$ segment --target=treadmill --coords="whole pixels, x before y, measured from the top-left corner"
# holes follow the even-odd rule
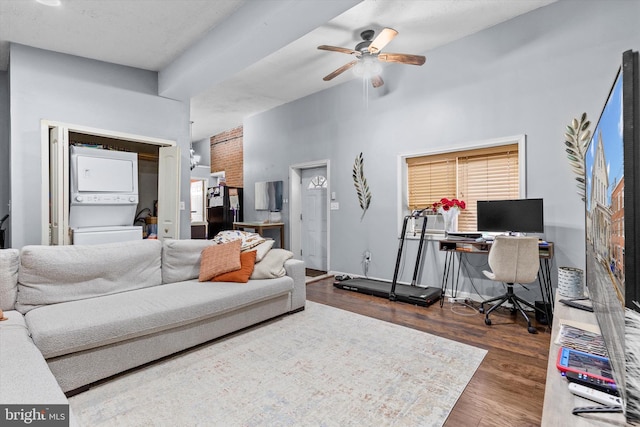
[[[397,283],[406,234],[407,225],[410,219],[418,217],[424,212],[424,210],[416,215],[408,215],[404,217],[393,279],[391,283],[379,280],[364,278],[351,278],[344,280],[336,280],[333,285],[337,288],[361,293],[389,299],[389,300],[409,303],[422,306],[428,306],[440,300],[442,293],[441,287],[428,287],[418,286],[416,282],[419,270],[424,244],[427,221],[425,217],[423,221],[416,260],[411,285],[406,285]]]

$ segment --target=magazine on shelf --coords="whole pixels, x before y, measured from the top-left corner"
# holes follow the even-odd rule
[[[557,339],[557,344],[564,347],[593,354],[602,357],[608,357],[608,355],[602,335],[595,329],[586,325],[564,323],[561,321]]]

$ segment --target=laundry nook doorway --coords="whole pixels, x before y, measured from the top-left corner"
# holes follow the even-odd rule
[[[42,198],[42,228],[41,243],[47,245],[65,245],[72,244],[72,232],[69,219],[70,196],[70,146],[100,147],[112,150],[136,153],[139,167],[138,176],[140,187],[136,211],[147,209],[157,215],[157,239],[172,238],[180,238],[180,206],[179,202],[180,182],[180,151],[175,141],[161,139],[42,120],[41,125],[42,161],[43,181],[41,190]]]

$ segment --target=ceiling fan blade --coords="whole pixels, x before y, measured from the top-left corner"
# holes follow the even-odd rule
[[[359,60],[355,60],[348,63],[337,69],[323,78],[324,81],[329,81],[345,71],[353,67],[358,61]]]
[[[423,65],[426,59],[425,56],[417,55],[406,54],[394,53],[385,53],[383,54],[379,54],[378,57],[379,60],[385,62],[394,62],[415,65]]]
[[[362,55],[361,54],[361,53],[351,49],[340,47],[325,45],[321,45],[317,47],[317,49],[322,50],[338,52],[348,54],[352,54],[358,56]]]
[[[369,52],[374,54],[379,52],[399,33],[395,30],[390,28],[384,28],[376,37],[371,43],[368,48]]]
[[[371,82],[374,88],[377,88],[383,85],[384,83],[383,79],[378,75],[376,75],[371,77]]]

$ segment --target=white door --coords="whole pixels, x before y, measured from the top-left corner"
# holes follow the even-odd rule
[[[302,244],[302,256],[307,268],[324,271],[327,271],[327,250],[326,246],[327,236],[327,192],[326,167],[317,167],[319,168],[303,169],[301,177],[302,185],[301,191],[302,195],[302,222],[301,236]]]
[[[179,239],[179,234],[180,226],[179,222],[180,214],[179,210],[180,170],[180,151],[178,146],[159,147],[158,191],[158,238],[161,239],[169,238],[174,239]]]
[[[49,187],[48,191],[50,195],[47,244],[56,245],[68,245],[70,241],[68,230],[69,208],[69,181],[68,148],[68,133],[64,128],[58,127],[52,127],[49,132],[49,165],[50,169],[49,180]]]

